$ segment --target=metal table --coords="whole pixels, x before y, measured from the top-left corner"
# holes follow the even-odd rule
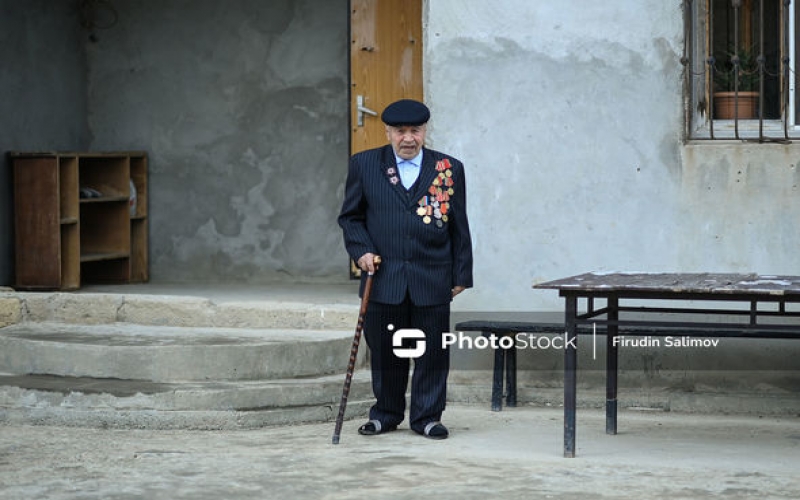
[[[580,324],[602,328],[606,336],[606,434],[617,434],[617,372],[618,346],[613,340],[621,330],[634,331],[638,328],[660,331],[664,334],[721,337],[800,338],[800,312],[787,310],[786,305],[800,302],[800,276],[763,276],[754,274],[666,273],[589,273],[533,285],[539,289],[557,289],[565,301],[564,426],[564,457],[575,457],[576,408],[577,330]],[[738,307],[726,304],[719,305],[719,301],[739,303]],[[584,299],[585,306],[579,310],[579,299]],[[597,299],[605,304],[594,304]],[[769,303],[769,308],[759,307]]]

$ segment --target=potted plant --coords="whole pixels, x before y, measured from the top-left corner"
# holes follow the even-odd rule
[[[721,63],[715,66],[714,79],[715,91],[714,95],[715,115],[716,119],[751,119],[757,117],[757,112],[759,80],[759,65],[756,58],[751,50],[741,48],[737,51],[727,53],[727,57]]]

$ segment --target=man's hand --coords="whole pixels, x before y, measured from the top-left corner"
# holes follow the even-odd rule
[[[376,255],[372,253],[365,253],[356,262],[358,266],[361,270],[370,274],[374,274],[377,268],[376,263],[376,257],[379,263],[381,259]]]
[[[462,292],[467,288],[463,286],[454,286],[452,290],[452,297],[454,297]]]

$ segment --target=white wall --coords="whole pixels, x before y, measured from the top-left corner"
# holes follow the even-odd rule
[[[476,288],[458,298],[456,310],[560,310],[563,306],[555,291],[531,290],[532,283],[594,270],[751,272],[800,274],[793,220],[797,210],[795,158],[799,147],[733,144],[683,145],[682,140],[682,4],[652,0],[632,2],[597,2],[590,0],[567,0],[559,2],[452,0],[428,1],[427,35],[425,47],[426,97],[432,108],[431,145],[463,159],[468,170],[470,214],[476,255]]]

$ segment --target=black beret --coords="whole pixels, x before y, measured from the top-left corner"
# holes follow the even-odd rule
[[[391,126],[412,125],[420,125],[426,123],[430,117],[430,112],[427,106],[419,101],[408,99],[401,99],[387,106],[383,112],[381,118],[384,123]]]

